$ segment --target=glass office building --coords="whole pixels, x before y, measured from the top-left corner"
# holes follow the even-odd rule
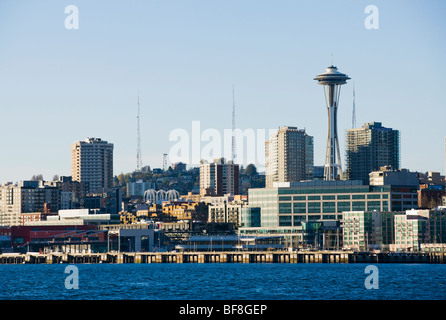
[[[403,211],[418,207],[417,192],[417,186],[381,185],[364,185],[362,181],[354,180],[344,181],[315,181],[276,183],[274,188],[248,189],[248,206],[242,210],[242,225],[239,229],[240,235],[280,235],[284,237],[286,246],[295,247],[314,247],[332,249],[336,249],[343,246],[342,235],[342,225],[344,221],[343,212],[354,211],[376,211],[380,212]]]
[[[291,183],[287,186],[261,189],[249,189],[249,208],[260,208],[260,227],[275,227],[300,226],[303,222],[331,220],[343,220],[343,211],[402,211],[418,207],[416,187],[394,186],[376,186],[364,185],[359,181],[311,181],[305,182]]]

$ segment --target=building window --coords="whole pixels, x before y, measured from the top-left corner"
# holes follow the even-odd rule
[[[352,210],[355,211],[363,211],[367,210],[365,208],[365,201],[353,201],[352,204]]]
[[[339,201],[337,204],[337,208],[338,206],[337,212],[351,211],[351,207],[350,202],[346,201]]]
[[[291,213],[291,203],[279,203],[279,211],[280,215],[282,213]]]
[[[323,202],[323,213],[335,213],[336,211],[336,207],[335,202]]]
[[[296,213],[306,213],[306,203],[304,202],[300,203],[293,203],[293,212]]]
[[[368,201],[367,204],[367,209],[368,211],[379,210],[377,211],[381,210],[381,205],[380,201]]]
[[[290,216],[279,216],[279,226],[291,226],[292,224],[291,225],[292,217]]]
[[[22,237],[15,237],[13,243],[16,244],[20,244],[24,243],[24,238]]]
[[[321,211],[321,207],[320,202],[309,202],[308,205],[308,213],[320,213]]]

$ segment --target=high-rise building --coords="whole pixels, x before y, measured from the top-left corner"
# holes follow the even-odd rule
[[[345,173],[348,180],[361,180],[365,183],[369,183],[369,175],[372,171],[376,171],[383,167],[389,167],[394,170],[400,169],[400,140],[399,131],[391,128],[384,128],[380,122],[365,123],[361,128],[351,129],[347,130],[346,155],[347,168]]]
[[[113,144],[98,138],[88,138],[83,141],[74,142],[71,146],[71,165],[72,181],[86,182],[88,192],[101,192],[105,189],[113,187]]]
[[[313,137],[306,134],[305,130],[299,129],[295,127],[281,127],[276,133],[272,135],[270,139],[265,142],[266,184],[266,188],[272,188],[275,182],[288,182],[305,180],[309,180],[313,178],[313,156]]]
[[[232,194],[234,195],[239,194],[239,165],[235,164],[231,161],[226,162],[225,158],[218,158],[220,159],[215,159],[213,163],[209,163],[205,162],[200,165],[200,194],[204,195],[221,196],[228,194]]]

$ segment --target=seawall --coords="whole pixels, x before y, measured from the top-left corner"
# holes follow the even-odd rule
[[[44,264],[65,263],[70,264],[93,263],[445,263],[445,259],[446,253],[441,252],[437,253],[378,253],[358,252],[336,251],[314,251],[300,252],[278,251],[267,252],[263,251],[243,252],[159,252],[155,253],[141,252],[133,253],[129,252],[87,253],[34,253],[18,254],[10,253],[0,254],[0,264]]]

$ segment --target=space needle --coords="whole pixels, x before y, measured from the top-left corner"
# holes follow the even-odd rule
[[[337,131],[337,112],[339,101],[341,84],[342,85],[346,84],[346,81],[350,79],[347,75],[339,72],[338,71],[337,67],[332,65],[327,68],[325,73],[320,74],[314,78],[319,84],[324,86],[324,91],[328,115],[328,134],[324,172],[324,180],[342,180],[342,171],[338,138]]]

